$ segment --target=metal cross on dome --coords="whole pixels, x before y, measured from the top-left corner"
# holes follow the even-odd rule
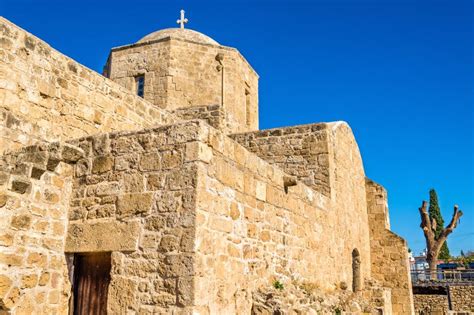
[[[185,25],[188,21],[188,19],[184,16],[186,11],[182,10],[180,12],[180,19],[177,20],[177,24],[180,24],[180,28],[183,29],[184,29],[184,23]]]

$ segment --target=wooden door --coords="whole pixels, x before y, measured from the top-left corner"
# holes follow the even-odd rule
[[[93,253],[91,254],[76,254],[74,260],[74,275],[73,294],[74,315],[102,315],[107,314],[107,298],[108,288],[110,281],[111,259],[110,253]]]

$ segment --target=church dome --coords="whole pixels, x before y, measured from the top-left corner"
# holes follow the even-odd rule
[[[191,41],[204,44],[218,45],[220,44],[208,36],[196,31],[190,29],[172,28],[167,29],[159,30],[149,34],[140,39],[137,43],[143,43],[151,41],[155,41],[169,37],[179,39]]]

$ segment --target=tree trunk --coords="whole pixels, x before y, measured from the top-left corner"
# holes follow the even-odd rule
[[[427,261],[429,265],[429,279],[432,280],[436,280],[437,278],[437,255],[433,257],[430,257],[431,255],[427,257]]]
[[[457,206],[454,206],[454,210],[453,215],[451,221],[446,228],[442,229],[439,235],[436,237],[436,221],[430,218],[426,208],[427,202],[423,200],[422,205],[419,209],[420,214],[421,218],[421,222],[420,226],[423,230],[426,241],[427,247],[427,261],[429,265],[430,277],[431,280],[436,280],[437,276],[437,264],[438,256],[440,252],[442,246],[446,240],[449,234],[453,232],[456,227],[459,220],[463,213],[459,210]]]

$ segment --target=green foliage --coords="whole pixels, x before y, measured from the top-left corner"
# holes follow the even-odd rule
[[[436,225],[435,236],[438,237],[443,229],[444,227],[444,221],[439,207],[437,194],[435,190],[431,189],[429,193],[430,197],[429,206],[429,213],[430,219],[434,219],[436,221]],[[441,259],[446,260],[450,259],[450,254],[449,249],[445,241],[440,251],[438,258]]]
[[[452,261],[464,266],[464,267],[468,268],[470,263],[474,263],[474,254],[473,254],[469,252],[466,255],[461,249],[461,253],[460,256],[456,257],[452,257]]]
[[[342,311],[338,308],[336,308],[335,311],[335,315],[341,315],[342,313]]]
[[[276,289],[281,290],[285,289],[284,288],[283,282],[282,284],[281,282],[277,280],[273,282],[273,287]]]

